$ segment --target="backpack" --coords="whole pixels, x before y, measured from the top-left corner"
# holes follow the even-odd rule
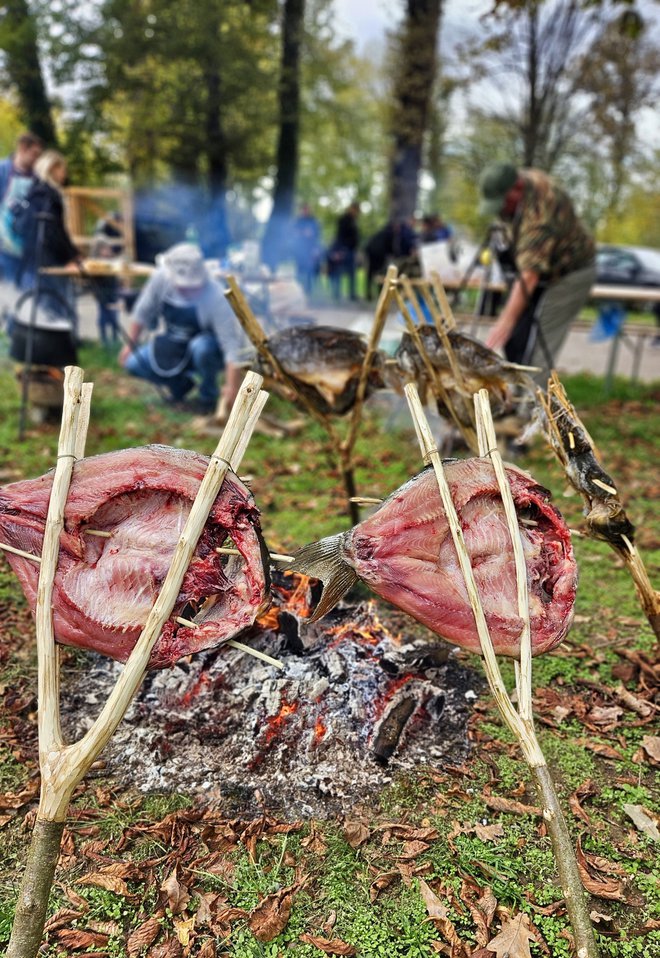
[[[35,212],[30,205],[29,192],[33,182],[26,177],[14,177],[10,182],[10,186],[0,208],[0,247],[7,253],[17,258],[23,258],[26,242],[33,232],[35,220]]]

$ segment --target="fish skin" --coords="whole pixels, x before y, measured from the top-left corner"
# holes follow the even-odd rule
[[[313,618],[326,613],[341,597],[343,585],[351,585],[349,572],[363,581],[379,596],[386,599],[447,640],[472,651],[481,651],[478,633],[433,470],[428,468],[397,489],[373,514],[346,533],[304,547],[296,556],[291,569],[322,579],[332,598],[326,600],[325,590]],[[498,654],[518,656],[522,619],[518,616],[515,562],[494,469],[487,459],[447,460],[445,470],[472,563],[494,648]],[[548,502],[549,494],[524,472],[512,466],[506,467],[518,513],[532,512],[539,526],[521,528],[528,575],[530,602],[532,649],[534,655],[551,650],[563,640],[571,624],[577,584],[577,572],[568,529],[558,511]]]
[[[367,348],[363,337],[355,331],[321,325],[317,326],[291,326],[269,337],[266,345],[285,370],[297,383],[300,389],[319,412],[326,414],[345,415],[355,404],[357,387]],[[379,370],[383,356],[378,351],[367,384],[367,394],[383,385]],[[269,374],[273,371],[266,369],[263,360],[258,360],[259,372]]]
[[[513,411],[517,404],[512,387],[520,386],[533,398],[535,391],[535,384],[524,367],[509,362],[477,340],[456,330],[449,330],[447,334],[452,350],[465,379],[465,390],[456,382],[443,342],[433,325],[419,326],[418,331],[433,367],[439,373],[443,386],[449,393],[460,422],[465,425],[472,424],[473,394],[484,388],[488,390],[492,414],[497,419]],[[405,332],[395,353],[395,359],[401,372],[413,378],[423,395],[428,386],[428,371],[409,332]],[[439,402],[439,412],[446,417],[448,413],[443,404]]]
[[[209,461],[197,453],[156,445],[88,457],[76,463],[66,506],[52,601],[55,638],[62,643],[92,649],[123,662],[128,658],[167,573],[177,543]],[[220,644],[252,624],[267,593],[267,558],[260,530],[258,512],[249,490],[229,471],[215,501],[187,571],[173,611],[153,649],[148,668],[167,668],[184,655]],[[53,472],[0,488],[0,534],[2,541],[35,555],[41,555],[47,510],[53,478]],[[33,612],[36,606],[39,566],[30,560],[7,554]],[[213,607],[197,614],[198,628],[182,627],[174,621],[191,602],[200,604],[210,595],[221,596]],[[241,555],[227,560],[214,551],[230,535]],[[113,532],[111,539],[85,535],[85,527]]]

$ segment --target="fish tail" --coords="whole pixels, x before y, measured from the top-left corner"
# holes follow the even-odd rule
[[[338,534],[306,545],[296,553],[289,569],[320,580],[323,584],[323,590],[320,601],[308,621],[316,621],[330,611],[356,581],[358,576],[342,557],[341,552],[343,534]]]

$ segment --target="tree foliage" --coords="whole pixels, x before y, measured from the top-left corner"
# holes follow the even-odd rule
[[[20,106],[20,113],[25,127],[40,136],[49,144],[56,145],[56,135],[51,110],[51,105],[46,91],[38,48],[38,24],[26,0],[5,0],[0,13],[0,50],[2,54],[2,67],[9,84],[16,92]]]

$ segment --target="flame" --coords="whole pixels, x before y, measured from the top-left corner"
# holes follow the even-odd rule
[[[279,711],[277,715],[267,718],[263,744],[268,745],[278,736],[289,717],[298,711],[299,705],[298,701],[290,702],[283,697]]]
[[[279,625],[279,616],[281,611],[286,611],[294,614],[299,618],[307,618],[311,614],[309,582],[311,578],[296,572],[287,574],[286,578],[293,582],[293,589],[288,589],[282,585],[273,586],[274,602],[264,615],[258,617],[256,622],[263,630],[276,630]]]
[[[407,673],[394,679],[390,682],[386,691],[378,700],[375,704],[374,717],[375,721],[380,718],[391,701],[400,689],[416,677],[413,673]]]
[[[314,732],[312,741],[312,745],[318,744],[324,737],[327,731],[327,726],[322,717],[318,715],[315,721]]]

